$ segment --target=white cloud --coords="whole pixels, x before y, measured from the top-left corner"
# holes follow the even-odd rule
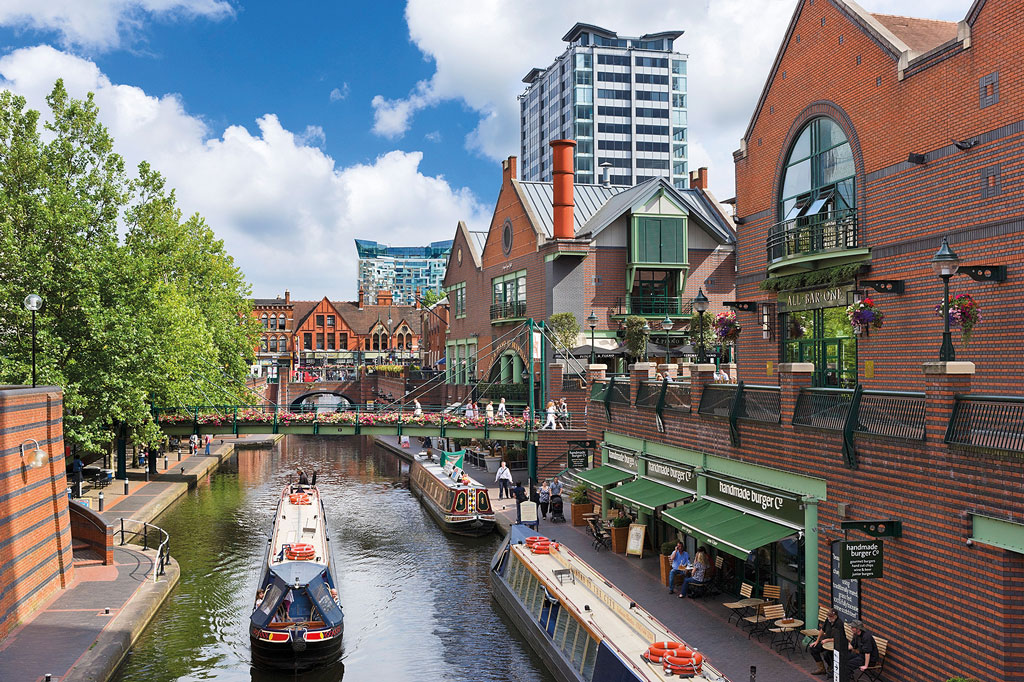
[[[338,101],[346,99],[350,92],[350,87],[348,82],[344,82],[341,88],[336,87],[329,93],[329,98],[332,103]]]
[[[482,227],[489,218],[490,207],[483,206],[468,189],[451,187],[443,177],[420,173],[421,152],[391,151],[371,161],[343,168],[315,145],[323,143],[324,131],[312,125],[299,134],[285,129],[273,113],[258,118],[255,134],[236,124],[218,133],[188,111],[176,95],[153,96],[134,86],[113,84],[93,62],[44,46],[18,50],[0,59],[0,86],[25,96],[31,106],[45,112],[44,97],[61,76],[73,97],[94,92],[103,119],[131,169],[141,160],[149,160],[177,191],[178,202],[184,213],[200,212],[214,229],[249,279],[257,296],[280,294],[285,281],[296,297],[317,298],[323,295],[351,298],[356,294],[356,275],[353,239],[358,237],[409,245],[450,238],[460,218]]]
[[[686,31],[675,45],[677,51],[689,54],[689,92],[690,166],[709,165],[711,187],[722,197],[731,195],[733,184],[732,151],[737,148],[796,4],[795,0],[766,0],[753,4],[748,0],[712,0],[666,3],[661,0],[568,0],[557,2],[531,0],[509,3],[492,0],[449,0],[444,3],[445,22],[437,20],[440,11],[436,0],[407,0],[406,14],[411,40],[435,65],[434,75],[416,85],[407,98],[389,99],[374,97],[375,133],[394,138],[409,130],[416,112],[446,100],[459,100],[480,115],[478,125],[465,139],[468,147],[496,160],[518,152],[519,121],[517,97],[525,88],[520,79],[533,67],[547,67],[566,47],[560,36],[578,21],[595,24],[628,35],[675,29]],[[870,11],[953,20],[963,19],[970,0],[862,0]]]
[[[130,34],[141,26],[143,17],[148,14],[168,19],[204,17],[211,19],[221,19],[233,14],[232,5],[226,0],[4,0],[0,5],[0,26],[26,27],[35,30],[55,32],[60,35],[60,42],[67,46],[75,45],[98,50],[112,49],[120,46],[125,34]]]
[[[428,133],[424,135],[425,139],[431,142],[439,143],[442,138],[440,131],[436,130]]]

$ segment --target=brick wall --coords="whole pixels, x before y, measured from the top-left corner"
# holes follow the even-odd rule
[[[72,549],[68,507],[62,420],[62,393],[58,387],[9,387],[0,387],[0,640],[44,602],[73,580]],[[29,468],[23,465],[19,446],[31,437],[48,455],[46,464],[40,468]],[[30,442],[25,448],[35,449],[35,444]]]

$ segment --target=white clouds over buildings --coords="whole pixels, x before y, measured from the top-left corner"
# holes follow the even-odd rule
[[[451,187],[444,178],[421,174],[422,152],[391,151],[369,162],[341,168],[319,148],[325,137],[323,130],[313,126],[297,134],[284,128],[275,114],[265,114],[256,121],[256,133],[236,124],[214,132],[203,120],[189,113],[176,95],[153,96],[134,86],[112,83],[93,62],[44,45],[15,51],[0,59],[0,86],[27,97],[30,107],[46,112],[44,99],[58,77],[64,78],[69,93],[79,99],[94,91],[101,117],[131,169],[144,159],[165,175],[177,192],[178,204],[186,214],[200,212],[223,240],[259,296],[273,296],[286,280],[297,297],[354,296],[356,275],[353,239],[371,234],[392,242],[413,244],[450,237],[459,219],[481,224],[490,214],[467,189]]]

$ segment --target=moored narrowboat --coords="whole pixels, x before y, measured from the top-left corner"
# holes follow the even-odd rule
[[[653,616],[608,582],[603,576],[563,545],[548,540],[524,525],[514,524],[492,559],[490,577],[495,598],[556,678],[563,682],[601,682],[606,680],[651,682],[672,677],[717,682],[728,682],[703,656],[671,632]]]
[[[420,497],[428,511],[445,532],[468,536],[482,536],[492,532],[495,526],[495,515],[490,503],[487,487],[470,478],[460,466],[461,459],[436,462],[423,452],[414,457],[410,472],[410,486],[412,491]]]
[[[250,622],[250,637],[253,662],[256,666],[299,671],[338,660],[342,650],[343,616],[334,576],[335,564],[326,525],[326,517],[314,477],[314,485],[289,485],[283,490],[278,504],[272,536],[270,540]]]

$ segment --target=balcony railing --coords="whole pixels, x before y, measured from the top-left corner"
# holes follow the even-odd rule
[[[666,410],[681,412],[691,412],[691,386],[689,382],[682,382],[674,381],[667,384],[665,392],[664,402],[664,406]]]
[[[923,440],[925,436],[925,394],[918,392],[863,390],[859,404],[856,431],[877,435],[914,440]]]
[[[525,301],[511,301],[502,303],[495,303],[490,306],[490,320],[496,320],[526,317],[526,305]]]
[[[956,397],[953,413],[945,437],[945,443],[966,445],[1012,452],[1024,452],[1024,397],[972,395]]]
[[[736,418],[767,423],[779,423],[781,416],[781,395],[779,386],[764,386],[744,384],[741,393],[740,403],[736,410]]]
[[[776,224],[770,230],[767,242],[768,262],[770,263],[802,255],[851,249],[859,247],[856,209],[843,209],[827,212],[822,212],[813,216],[796,218]]]
[[[853,389],[811,388],[802,390],[797,398],[792,421],[794,425],[811,427],[831,430],[842,431],[849,415],[854,393]]]
[[[628,295],[617,300],[612,308],[612,315],[634,315],[663,317],[667,315],[674,316],[688,316],[692,314],[692,299],[675,296],[653,295]]]
[[[609,391],[607,395],[607,402],[618,404],[630,405],[631,401],[631,390],[629,376],[623,377],[613,377],[610,382]]]
[[[698,413],[702,415],[725,417],[729,417],[732,411],[733,402],[736,395],[736,386],[729,384],[709,384],[704,387],[698,409]]]
[[[563,375],[562,380],[562,391],[580,391],[584,389],[586,380],[574,374],[570,374],[568,375]]]

